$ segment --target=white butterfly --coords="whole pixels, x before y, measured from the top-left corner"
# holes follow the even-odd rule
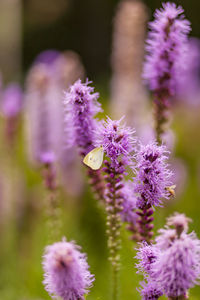
[[[102,147],[97,147],[92,150],[84,157],[83,162],[83,163],[91,168],[91,169],[96,170],[100,169],[101,166],[103,162],[104,152]]]

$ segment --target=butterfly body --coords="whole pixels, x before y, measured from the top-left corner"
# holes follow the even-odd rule
[[[102,165],[103,161],[104,152],[102,147],[97,147],[92,150],[84,157],[83,162],[83,163],[91,168],[91,169],[96,170],[100,169],[101,165]]]

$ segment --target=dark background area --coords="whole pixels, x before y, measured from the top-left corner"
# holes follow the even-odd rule
[[[110,60],[112,36],[112,23],[116,8],[119,1],[115,0],[57,0],[43,0],[44,4],[40,6],[41,0],[24,0],[24,18],[23,55],[23,67],[26,71],[37,54],[46,49],[51,48],[61,50],[71,49],[79,53],[87,70],[87,74],[93,81],[109,74],[110,70]],[[176,1],[174,2],[184,7],[186,17],[192,22],[192,36],[200,36],[199,16],[200,6],[200,2],[196,0]],[[162,1],[155,0],[153,1],[146,0],[145,2],[149,11],[149,18],[152,19],[153,11],[161,6]],[[48,8],[51,4],[52,2],[52,9]],[[54,6],[57,7],[56,14]],[[58,8],[60,4],[60,11]],[[45,7],[45,1],[47,6]]]

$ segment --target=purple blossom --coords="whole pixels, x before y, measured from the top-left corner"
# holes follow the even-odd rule
[[[176,238],[176,233],[175,229],[163,228],[165,229],[161,229],[157,232],[159,232],[159,234],[155,239],[157,247],[161,250],[165,250],[169,248],[173,243]]]
[[[96,146],[102,146],[106,155],[110,158],[111,162],[111,168],[118,168],[120,173],[120,168],[122,168],[122,173],[123,171],[122,165],[131,165],[132,153],[134,149],[135,139],[133,136],[134,130],[133,130],[120,122],[124,119],[116,120],[112,120],[107,116],[107,120],[102,122],[98,128]]]
[[[143,288],[138,290],[140,291],[142,298],[142,300],[156,300],[160,298],[163,294],[161,290],[160,290],[158,285],[155,282],[151,281],[150,282],[149,281],[147,285],[145,282],[142,282],[141,284]]]
[[[66,112],[66,129],[70,136],[67,142],[69,148],[69,145],[77,145],[79,148],[83,156],[87,154],[93,147],[95,135],[95,130],[97,127],[97,122],[94,118],[98,113],[102,111],[100,103],[97,101],[99,94],[94,92],[94,88],[89,86],[90,82],[86,81],[86,83],[81,83],[81,80],[79,80],[73,84],[65,95],[64,104]]]
[[[55,154],[51,151],[47,152],[41,153],[40,158],[39,158],[42,163],[46,165],[52,164],[55,160]]]
[[[86,260],[86,255],[80,252],[80,248],[72,242],[66,242],[64,239],[62,242],[58,242],[46,247],[45,253],[43,259],[44,276],[45,278],[43,282],[47,291],[52,298],[60,297],[64,300],[74,300],[83,299],[84,294],[88,294],[88,290],[92,285],[93,280],[94,282],[94,276],[90,274],[88,264]]]
[[[48,50],[46,50],[40,53],[36,58],[34,63],[36,64],[40,64],[40,63],[48,65],[52,65],[58,58],[61,55],[59,51],[50,49]]]
[[[188,289],[194,286],[197,282],[200,277],[200,242],[194,233],[188,234],[183,233],[180,238],[176,239],[169,248],[162,252],[158,259],[154,264],[154,270],[152,278],[157,282],[165,294],[169,297],[176,297],[185,295]]]
[[[172,174],[168,169],[168,164],[165,162],[168,158],[168,152],[164,146],[159,146],[155,143],[152,143],[145,146],[140,145],[139,149],[136,154],[136,167],[137,169],[135,181],[135,191],[138,195],[137,200],[137,208],[143,208],[146,206],[162,206],[162,198],[169,199],[169,194],[165,188],[171,185],[170,178]]]
[[[175,95],[179,80],[185,71],[185,67],[187,63],[186,58],[186,54],[188,50],[188,42],[187,35],[190,30],[190,23],[188,20],[184,19],[183,10],[181,6],[176,7],[176,4],[167,2],[168,3],[163,3],[163,8],[155,11],[155,20],[149,23],[150,30],[148,37],[146,49],[148,53],[146,57],[146,61],[144,67],[144,78],[148,83],[150,88],[160,100],[167,99]]]
[[[21,112],[23,99],[23,93],[21,87],[16,83],[11,83],[13,84],[9,84],[5,90],[3,91],[2,96],[1,109],[4,116],[8,118],[12,118],[15,117]]]
[[[143,273],[145,276],[145,277],[150,275],[151,273],[152,264],[157,260],[160,254],[160,252],[159,248],[154,245],[150,245],[146,242],[145,241],[141,243],[137,253],[136,258],[137,258],[139,262],[136,266],[138,270],[138,272]],[[145,274],[146,272],[146,275]]]
[[[26,83],[26,116],[28,139],[29,152],[31,160],[34,162],[44,163],[44,161],[49,154],[55,151],[55,147],[57,144],[57,138],[58,134],[57,130],[59,119],[58,115],[59,105],[59,98],[56,97],[53,82],[52,70],[50,66],[43,64],[37,64],[32,67],[29,73],[27,82]]]
[[[173,226],[176,230],[177,234],[180,235],[183,231],[186,232],[188,231],[188,223],[192,221],[191,219],[185,216],[185,214],[183,214],[175,213],[174,215],[170,216],[167,220],[167,225],[169,226]]]
[[[142,271],[146,279],[147,283],[143,283],[144,289],[140,290],[141,294],[148,295],[146,287],[151,286],[152,283],[164,294],[171,299],[178,297],[185,297],[187,294],[189,289],[195,285],[199,284],[198,279],[200,279],[200,241],[193,232],[189,234],[186,233],[187,226],[183,227],[189,220],[184,214],[176,214],[167,219],[168,225],[176,227],[175,229],[171,229],[166,226],[165,229],[159,230],[159,235],[155,240],[155,244],[151,245],[144,243],[142,245],[138,250],[137,257],[140,263],[135,266],[141,271]],[[149,261],[149,256],[154,258]],[[143,298],[147,300],[152,298]],[[180,225],[181,223],[181,229],[185,230],[180,230]]]

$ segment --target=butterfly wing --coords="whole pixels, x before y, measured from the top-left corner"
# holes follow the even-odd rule
[[[83,163],[90,167],[90,168],[94,170],[98,170],[101,166],[103,162],[103,160],[104,152],[102,147],[97,147],[88,153],[83,160]]]

